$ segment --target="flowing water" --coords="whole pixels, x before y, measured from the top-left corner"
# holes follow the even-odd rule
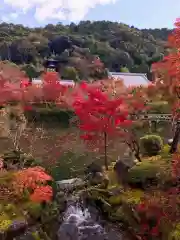
[[[61,224],[57,233],[57,239],[56,237],[51,240],[63,240],[128,240],[132,239],[127,236],[122,230],[118,228],[113,224],[108,223],[100,219],[98,210],[94,206],[91,210],[91,207],[86,208],[78,203],[73,203],[71,202],[64,213],[63,220]],[[13,238],[11,235],[9,239],[19,240],[35,240],[31,233],[36,231],[36,225],[35,228],[30,228],[25,231],[19,232],[19,234],[15,234]]]
[[[69,205],[67,209],[64,214],[64,220],[59,229],[58,234],[58,240],[119,240],[126,239],[120,231],[115,230],[111,227],[112,228],[108,228],[108,226],[102,226],[95,218],[88,208],[85,208],[76,203],[77,204]]]

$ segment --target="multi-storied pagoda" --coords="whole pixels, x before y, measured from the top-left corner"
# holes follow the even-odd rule
[[[53,71],[54,73],[54,71],[58,72],[58,69],[60,61],[57,60],[52,58],[47,59],[45,60],[43,66],[44,64],[45,71]]]

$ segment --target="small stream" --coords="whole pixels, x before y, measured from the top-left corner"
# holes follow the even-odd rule
[[[87,208],[82,207],[80,204],[76,203],[77,204],[69,205],[67,209],[64,214],[63,222],[60,227],[58,233],[58,240],[121,240],[126,239],[121,232],[114,229],[106,224],[103,226],[96,220],[98,216],[94,216],[99,213],[98,212],[94,213],[91,213],[91,210]]]

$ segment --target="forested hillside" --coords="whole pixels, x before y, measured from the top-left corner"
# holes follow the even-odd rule
[[[9,60],[21,66],[21,68],[27,72],[30,77],[36,77],[42,70],[42,64],[44,59],[52,54],[63,62],[61,70],[65,77],[69,78],[69,74],[74,79],[94,77],[95,73],[97,78],[103,77],[105,72],[97,73],[95,70],[96,68],[94,60],[94,55],[98,55],[107,68],[112,71],[119,71],[123,67],[127,67],[132,72],[137,72],[148,73],[152,62],[156,61],[162,58],[165,51],[164,45],[165,46],[167,37],[171,30],[165,29],[146,29],[140,30],[132,26],[125,25],[125,24],[106,21],[98,21],[94,22],[86,21],[82,21],[77,25],[73,23],[67,26],[60,24],[54,25],[50,24],[42,28],[29,28],[22,25],[18,25],[3,23],[0,24],[0,56],[2,60]]]

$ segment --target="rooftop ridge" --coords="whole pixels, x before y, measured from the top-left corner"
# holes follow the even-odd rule
[[[109,72],[109,74],[114,75],[121,75],[134,76],[146,76],[147,78],[147,74],[145,73],[131,73],[127,72],[129,73],[125,72]]]

